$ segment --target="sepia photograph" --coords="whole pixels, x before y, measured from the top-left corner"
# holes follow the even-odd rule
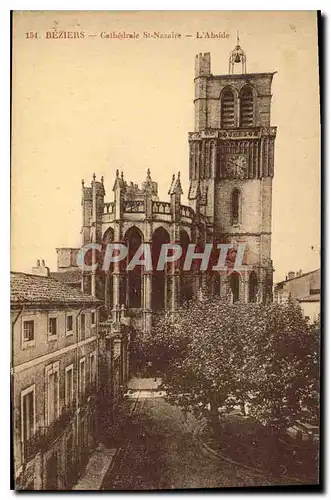
[[[263,489],[276,487],[317,489],[321,487],[320,418],[321,186],[321,142],[319,48],[321,17],[318,11],[26,11],[11,12],[11,151],[10,394],[12,490],[44,491],[154,491]]]

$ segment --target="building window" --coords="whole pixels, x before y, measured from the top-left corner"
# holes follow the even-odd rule
[[[240,94],[240,127],[250,127],[254,125],[254,106],[253,93],[251,87],[244,87]]]
[[[34,341],[34,320],[25,320],[27,321],[23,321],[23,342],[30,342]]]
[[[86,383],[86,370],[85,357],[80,359],[79,368],[79,394],[82,395],[85,393]]]
[[[86,330],[86,318],[84,313],[82,313],[80,317],[80,340],[85,340]]]
[[[90,382],[93,386],[96,382],[96,353],[94,352],[90,354]]]
[[[239,189],[235,188],[232,192],[231,199],[231,204],[232,224],[234,225],[239,223],[240,222],[241,202],[241,193]]]
[[[65,368],[65,405],[66,407],[70,407],[72,405],[73,401],[73,363]]]
[[[233,128],[235,125],[234,101],[234,94],[230,89],[226,89],[222,94],[221,99],[221,128],[224,129]]]
[[[235,272],[233,272],[230,276],[229,278],[231,295],[231,302],[234,303],[238,302],[239,300],[240,283],[240,279],[239,275]]]
[[[73,333],[73,315],[71,314],[66,316],[66,331],[67,335],[72,335]]]
[[[249,290],[249,302],[257,302],[258,284],[258,280],[255,272],[252,272],[249,277],[249,284],[248,282]]]
[[[58,362],[46,367],[45,371],[46,373],[46,397],[45,401],[46,407],[46,415],[47,425],[49,425],[56,420],[59,416],[59,362]]]
[[[96,315],[95,311],[92,311],[91,316],[91,326],[95,326],[96,322]]]
[[[26,389],[21,392],[21,439],[22,443],[26,443],[35,433],[35,384]]]
[[[55,317],[50,317],[49,319],[48,326],[48,330],[49,336],[57,336],[57,318]]]

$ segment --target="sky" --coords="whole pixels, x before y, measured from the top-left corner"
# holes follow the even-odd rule
[[[12,151],[11,218],[12,270],[29,272],[37,259],[44,259],[51,270],[56,270],[56,247],[79,247],[81,242],[81,178],[89,185],[94,171],[98,179],[104,175],[107,202],[112,199],[112,188],[116,169],[124,170],[125,180],[141,183],[145,179],[147,167],[151,169],[152,179],[158,182],[160,199],[167,200],[172,174],[180,170],[184,194],[182,204],[187,202],[188,178],[188,132],[194,131],[194,64],[196,52],[211,52],[212,74],[227,74],[229,53],[234,48],[238,29],[241,44],[247,55],[247,72],[277,72],[273,79],[271,125],[278,127],[275,150],[275,175],[273,183],[272,233],[272,257],[275,270],[274,281],[282,280],[289,270],[306,272],[319,267],[320,209],[320,151],[317,25],[315,12],[226,12],[102,12],[27,11],[14,13],[12,77]],[[84,39],[46,38],[55,26],[59,30],[84,32]],[[101,38],[100,33],[114,32],[139,32],[140,39],[120,39]],[[144,32],[181,33],[182,38],[145,39],[140,35]],[[195,34],[208,32],[229,34],[229,38],[197,39]]]

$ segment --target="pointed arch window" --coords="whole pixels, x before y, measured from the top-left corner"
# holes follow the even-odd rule
[[[231,296],[231,303],[235,303],[239,301],[240,293],[240,278],[238,273],[234,272],[230,275],[229,280]]]
[[[167,292],[166,294],[167,286],[167,278],[165,269],[161,270],[157,270],[157,266],[162,248],[162,244],[168,244],[170,241],[170,236],[167,230],[161,226],[157,228],[154,232],[152,236],[152,246],[151,250],[152,254],[153,269],[152,282],[152,294],[151,298],[152,302],[152,308],[154,312],[158,311],[162,311],[166,308]]]
[[[239,224],[241,220],[241,194],[240,189],[236,188],[232,191],[231,200],[231,206],[232,224]]]
[[[240,127],[250,127],[254,125],[254,103],[253,92],[250,87],[244,87],[240,94]]]
[[[254,271],[250,274],[249,279],[249,302],[253,302],[253,303],[257,302],[258,284],[258,280],[255,272]]]
[[[224,129],[233,128],[235,124],[234,101],[234,94],[230,89],[226,89],[222,94],[221,99],[221,128]]]
[[[135,266],[134,268],[126,272],[126,281],[120,288],[120,304],[125,303],[127,304],[129,308],[142,308],[142,266]],[[143,242],[143,236],[140,230],[135,225],[129,228],[124,237],[124,241],[126,242],[128,249],[127,260],[126,265],[130,262],[140,246]],[[123,268],[125,265],[125,261],[123,261]]]

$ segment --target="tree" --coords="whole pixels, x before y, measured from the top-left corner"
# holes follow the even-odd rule
[[[151,334],[143,339],[141,345],[142,353],[162,369],[164,386],[170,401],[198,415],[207,415],[215,419],[221,409],[226,411],[238,404],[245,412],[245,404],[249,404],[249,414],[265,425],[271,426],[278,430],[286,427],[305,414],[312,421],[316,416],[318,389],[318,326],[310,327],[299,307],[290,302],[284,305],[272,304],[229,304],[216,297],[202,295],[199,300],[191,301],[173,316],[166,314],[153,329]]]
[[[279,430],[283,430],[291,425],[298,419],[312,422],[317,419],[318,411],[318,391],[319,365],[318,361],[319,343],[318,329],[310,327],[299,306],[290,301],[284,305],[272,304],[267,307],[266,337],[258,342],[254,348],[258,350],[256,358],[261,368],[255,381],[255,386],[251,399],[251,415],[264,424]]]

